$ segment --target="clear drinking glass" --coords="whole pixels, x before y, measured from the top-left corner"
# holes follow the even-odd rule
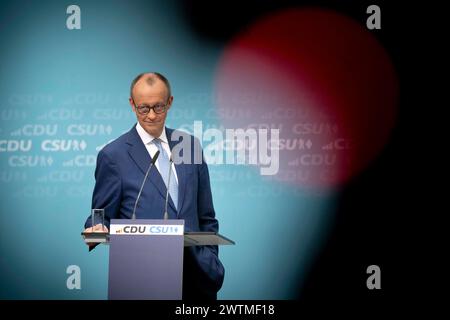
[[[91,212],[91,217],[92,227],[93,227],[98,224],[101,224],[102,229],[95,231],[98,232],[104,232],[105,226],[104,222],[105,216],[105,214],[104,209],[92,209]]]

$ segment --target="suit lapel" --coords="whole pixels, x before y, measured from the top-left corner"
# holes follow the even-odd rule
[[[178,182],[178,212],[180,215],[182,208],[182,207],[184,200],[185,193],[187,182],[186,175],[187,171],[186,164],[180,163],[182,164],[175,164],[175,169],[177,174]],[[167,136],[170,149],[173,150],[174,146],[175,146],[181,141],[173,140],[172,139],[172,134],[174,130],[166,127],[166,134]]]
[[[129,144],[128,152],[130,156],[142,172],[144,176],[150,164],[151,158],[147,150],[137,132],[135,126],[128,134],[127,141],[128,146]],[[147,179],[154,185],[159,192],[163,198],[165,198],[166,192],[166,187],[162,178],[159,172],[156,168],[152,168]]]

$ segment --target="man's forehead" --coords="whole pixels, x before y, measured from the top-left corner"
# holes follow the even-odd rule
[[[144,80],[145,81],[140,81],[144,79],[140,79],[136,84],[133,89],[133,94],[135,98],[159,98],[161,97],[165,99],[167,95],[167,89],[164,83],[158,79],[152,84],[150,84]]]
[[[148,90],[136,90],[133,95],[136,98],[140,97],[141,98],[157,98],[161,97],[165,99],[167,94],[166,90],[157,90],[159,91],[152,90],[154,91]]]

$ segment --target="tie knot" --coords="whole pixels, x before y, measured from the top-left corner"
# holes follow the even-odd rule
[[[159,138],[155,138],[152,142],[156,145],[159,150],[161,150],[162,145],[161,144],[161,140]]]

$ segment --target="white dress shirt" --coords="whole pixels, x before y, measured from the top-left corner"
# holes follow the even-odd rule
[[[158,150],[157,146],[152,142],[155,138],[147,132],[145,130],[137,121],[136,129],[148,152],[152,159]],[[166,134],[165,127],[164,127],[162,132],[160,136],[158,137],[161,141],[161,145],[166,153],[170,160],[171,152]],[[177,183],[178,185],[178,179],[175,166],[172,162],[172,169]],[[155,164],[157,168],[161,175],[168,175],[168,172],[162,174],[159,167],[159,157]]]

